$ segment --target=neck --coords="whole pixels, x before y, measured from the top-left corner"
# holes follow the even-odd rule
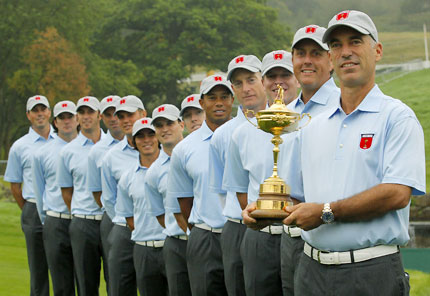
[[[128,144],[132,147],[134,147],[133,142],[133,140],[132,142],[133,138],[131,134],[129,136],[128,134],[126,135]]]
[[[99,141],[101,137],[101,133],[100,128],[96,128],[90,131],[86,131],[82,130],[82,134],[89,139],[91,139],[92,140],[94,144]]]
[[[257,106],[255,106],[247,108],[245,106],[241,105],[242,107],[242,111],[246,117],[251,118],[255,117],[256,113],[262,110],[265,110],[267,106],[267,105],[269,101],[269,105],[272,105],[274,101],[274,99],[268,101],[266,98],[263,103]],[[254,112],[245,112],[248,110],[252,111]]]
[[[77,134],[77,132],[69,133],[64,133],[58,132],[58,137],[59,137],[65,141],[65,142],[69,142],[75,138],[76,138]]]
[[[302,90],[302,96],[301,98],[304,104],[305,104],[311,100],[311,99],[315,94],[330,78],[330,77],[319,86],[315,88],[307,88],[306,86],[302,85],[301,84]]]
[[[149,168],[154,161],[158,158],[160,151],[161,150],[157,149],[156,152],[150,155],[145,155],[139,152],[140,158],[139,156],[140,165],[145,167],[148,168]]]
[[[220,124],[212,122],[211,122],[206,119],[205,121],[209,129],[213,132],[224,123],[227,121],[227,120],[223,122]]]
[[[348,114],[352,113],[360,104],[371,90],[374,86],[374,79],[365,85],[354,86],[350,87],[346,86],[341,83],[340,85],[341,91],[341,106],[345,113]]]
[[[172,145],[163,145],[162,148],[165,153],[169,156],[171,156],[172,152],[174,148],[174,147],[180,142],[176,143]],[[179,139],[181,140],[184,138]]]
[[[109,130],[110,133],[113,138],[120,141],[121,140],[123,139],[124,135],[122,131],[121,130],[119,131],[115,131]]]
[[[46,139],[48,139],[50,132],[50,125],[45,125],[47,126],[44,126],[40,128],[33,126],[32,127],[33,130],[38,134]]]

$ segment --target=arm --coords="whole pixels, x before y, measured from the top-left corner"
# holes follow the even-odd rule
[[[165,215],[163,214],[155,217],[157,218],[159,224],[164,228],[166,228],[165,223]]]
[[[43,208],[44,202],[43,198],[45,193],[45,187],[46,183],[44,175],[44,169],[42,166],[41,155],[35,154],[33,158],[32,169],[33,187],[36,200],[36,204],[38,213],[42,224],[44,223],[46,213],[44,212]]]
[[[26,202],[22,195],[22,183],[10,183],[10,187],[12,194],[16,201],[21,210]]]
[[[187,228],[188,226],[190,230],[192,227],[192,225],[191,224],[187,224],[187,222],[182,214],[183,213],[174,213],[175,218],[179,226],[184,232],[185,233],[187,233]]]
[[[94,198],[99,207],[102,208],[103,206],[101,202],[101,196],[102,192],[100,191],[95,191],[97,192],[92,192]]]
[[[133,216],[131,217],[127,217],[126,220],[127,226],[128,224],[129,229],[133,231],[135,229],[134,224],[134,218]]]
[[[102,195],[101,188],[102,190],[101,183],[101,168],[97,166],[97,153],[98,151],[94,149],[95,145],[94,147],[92,147],[88,155],[88,159],[87,178],[86,177],[88,191],[92,192],[94,199],[100,208],[104,207],[103,206],[101,202],[101,193]],[[101,162],[101,160],[98,161]]]
[[[71,210],[71,205],[73,193],[74,188],[72,187],[61,187],[61,190],[63,198],[64,201],[69,210],[70,212]]]
[[[193,197],[187,197],[185,198],[178,198],[178,200],[180,207],[182,215],[186,223],[188,224],[189,216],[190,216],[193,205]]]
[[[247,193],[243,193],[237,192],[236,194],[240,205],[243,211],[245,209],[248,203],[248,195]]]
[[[110,161],[109,155],[104,158],[102,165],[102,174],[101,172],[102,189],[103,195],[102,193],[103,202],[106,212],[112,220],[115,216],[115,208],[117,193],[117,182],[113,176],[112,171],[110,167]]]

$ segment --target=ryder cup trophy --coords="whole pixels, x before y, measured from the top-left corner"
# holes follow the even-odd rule
[[[274,160],[274,164],[272,176],[267,179],[260,185],[259,196],[256,210],[250,213],[250,216],[256,219],[264,219],[281,220],[287,217],[287,213],[282,209],[286,206],[293,204],[290,195],[290,188],[283,179],[278,176],[277,171],[277,163],[279,150],[279,146],[283,141],[281,137],[282,134],[294,132],[299,130],[299,121],[303,119],[305,115],[308,117],[307,125],[312,117],[307,113],[301,115],[288,109],[283,101],[283,88],[278,85],[278,93],[274,103],[268,109],[259,111],[255,116],[258,124],[257,128],[273,135],[271,142],[274,144],[273,152]],[[245,115],[249,122],[253,124],[247,117],[247,113],[255,113],[251,110],[246,110]]]

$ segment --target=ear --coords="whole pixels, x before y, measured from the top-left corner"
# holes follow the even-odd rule
[[[375,58],[376,62],[380,61],[382,59],[383,53],[383,49],[382,44],[378,42],[378,44],[377,42],[374,48],[376,54]]]
[[[142,116],[140,117],[147,117],[147,111],[146,110],[142,110]]]
[[[26,114],[28,120],[30,121],[30,111],[27,111]]]
[[[204,109],[202,110],[205,110],[205,103],[203,97],[204,96],[203,94],[201,99],[199,99],[200,106]]]

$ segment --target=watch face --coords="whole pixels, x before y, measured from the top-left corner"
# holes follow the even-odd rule
[[[322,212],[322,217],[321,217],[324,223],[330,223],[334,221],[334,214],[331,212],[324,212],[323,214]]]

